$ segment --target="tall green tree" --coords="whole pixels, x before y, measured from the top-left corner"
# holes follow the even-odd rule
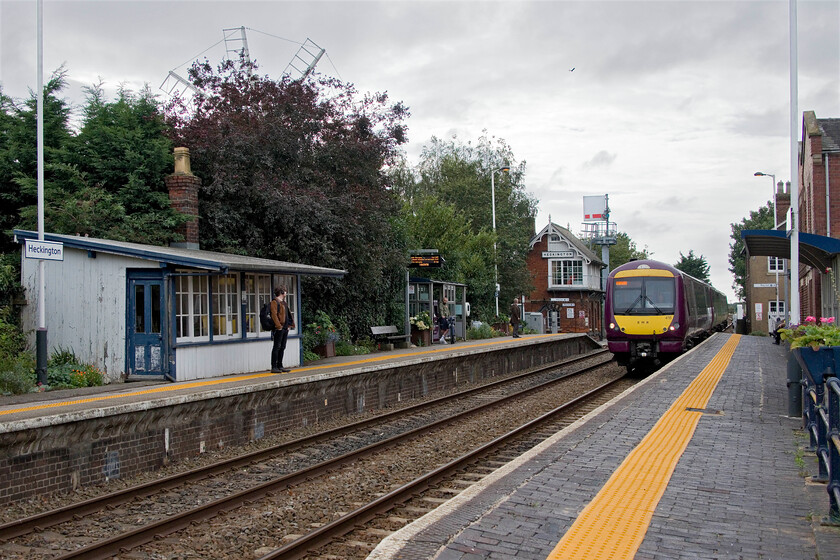
[[[689,250],[688,256],[680,252],[680,260],[673,266],[677,269],[705,282],[710,283],[709,273],[710,271],[710,266],[703,255],[695,256],[693,250]]]
[[[332,79],[293,81],[287,77],[277,80],[258,76],[254,66],[229,61],[215,70],[208,63],[194,65],[189,74],[199,91],[193,111],[175,102],[166,110],[176,144],[190,148],[193,172],[203,180],[199,197],[199,230],[203,248],[247,254],[346,270],[348,274],[342,281],[307,277],[304,283],[304,323],[317,308],[345,321],[355,336],[370,334],[367,325],[400,322],[407,255],[403,226],[398,219],[400,200],[391,189],[385,169],[398,163],[398,147],[406,141],[404,120],[409,114],[403,103],[392,103],[386,94],[359,94],[352,85]]]
[[[772,201],[756,210],[750,212],[749,216],[742,219],[740,223],[731,224],[731,239],[729,257],[729,270],[734,276],[733,288],[738,299],[742,302],[745,298],[746,259],[745,254],[745,246],[740,233],[745,230],[768,229],[774,229],[774,213]]]
[[[45,230],[56,233],[77,234],[155,244],[164,244],[180,238],[174,229],[186,219],[171,208],[164,181],[164,176],[172,170],[171,144],[164,134],[162,114],[148,87],[138,95],[122,88],[115,102],[105,100],[100,84],[90,87],[79,133],[75,135],[70,127],[71,106],[58,96],[66,86],[66,71],[61,67],[44,87],[44,208]],[[6,102],[0,127],[10,131],[5,142],[0,144],[1,160],[12,162],[11,169],[0,169],[0,196],[4,201],[2,216],[4,229],[18,228],[35,229],[37,225],[36,99],[33,92],[25,103],[18,105]]]
[[[485,262],[485,269],[495,277],[494,262],[498,264],[498,275],[501,288],[499,299],[504,302],[511,301],[518,294],[531,292],[532,284],[526,263],[530,240],[533,236],[537,201],[524,187],[525,162],[518,163],[510,147],[502,139],[488,138],[485,134],[476,144],[460,142],[456,137],[446,142],[434,137],[424,149],[419,166],[420,178],[415,188],[416,193],[432,195],[444,203],[453,205],[459,215],[469,226],[473,233],[493,233],[493,205],[496,211],[496,257]],[[495,313],[494,280],[488,290],[481,283],[468,289],[476,316],[490,320]],[[498,171],[507,166],[510,171]]]
[[[609,265],[610,271],[632,260],[641,259],[649,259],[652,254],[648,249],[646,245],[644,249],[638,249],[636,242],[632,240],[628,234],[624,232],[618,232],[616,235],[616,244],[610,246],[609,257]],[[599,257],[601,257],[600,248],[589,244],[589,248]]]

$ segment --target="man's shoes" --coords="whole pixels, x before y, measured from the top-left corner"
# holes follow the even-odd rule
[[[285,373],[292,371],[288,368],[283,367],[285,368],[280,368],[280,372]]]
[[[282,373],[283,371],[282,369],[278,368],[272,368],[271,371],[271,373]]]

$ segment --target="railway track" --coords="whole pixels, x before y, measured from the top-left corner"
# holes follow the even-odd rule
[[[432,443],[460,436],[442,435],[462,418],[482,416],[488,410],[506,406],[569,381],[575,372],[559,375],[550,371],[556,364],[349,425],[167,478],[0,526],[0,553],[10,558],[96,558],[119,557],[126,550],[143,547],[131,557],[170,558],[173,546],[188,551],[183,557],[244,558],[241,549],[227,547],[226,529],[240,527],[232,532],[248,532],[258,519],[285,520],[279,541],[298,541],[316,529],[341,524],[348,511],[363,509],[352,505],[370,501],[364,492],[342,494],[330,481],[369,479],[383,480],[365,492],[376,494],[375,502],[406,482],[384,476],[383,470],[407,474],[411,469],[381,466],[383,450],[408,447],[406,442],[427,439]],[[315,500],[340,502],[333,511],[298,515],[297,500],[301,495],[316,496]],[[198,545],[184,544],[199,527],[208,527]],[[594,354],[589,354],[561,365],[569,369],[576,362],[593,360]],[[256,536],[252,542],[277,542],[277,538]],[[380,513],[384,505],[368,506],[368,512]],[[176,540],[166,536],[180,531],[186,535]],[[245,553],[252,558],[259,546]],[[228,556],[216,554],[221,550],[231,550]],[[360,522],[358,517],[348,524],[353,527]],[[277,536],[277,528],[268,532]],[[337,495],[348,500],[333,499]]]

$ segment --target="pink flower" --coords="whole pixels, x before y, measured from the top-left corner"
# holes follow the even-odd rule
[[[827,318],[823,318],[821,319],[821,323],[826,324],[832,324],[835,322],[835,318],[833,317],[829,317]]]
[[[812,316],[808,316],[807,318],[806,316],[805,322],[810,323],[816,323],[816,318]]]

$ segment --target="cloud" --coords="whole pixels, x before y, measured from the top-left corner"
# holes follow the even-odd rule
[[[600,168],[609,167],[615,161],[617,154],[608,152],[604,150],[602,150],[597,153],[588,161],[584,162],[582,167],[585,169]]]

